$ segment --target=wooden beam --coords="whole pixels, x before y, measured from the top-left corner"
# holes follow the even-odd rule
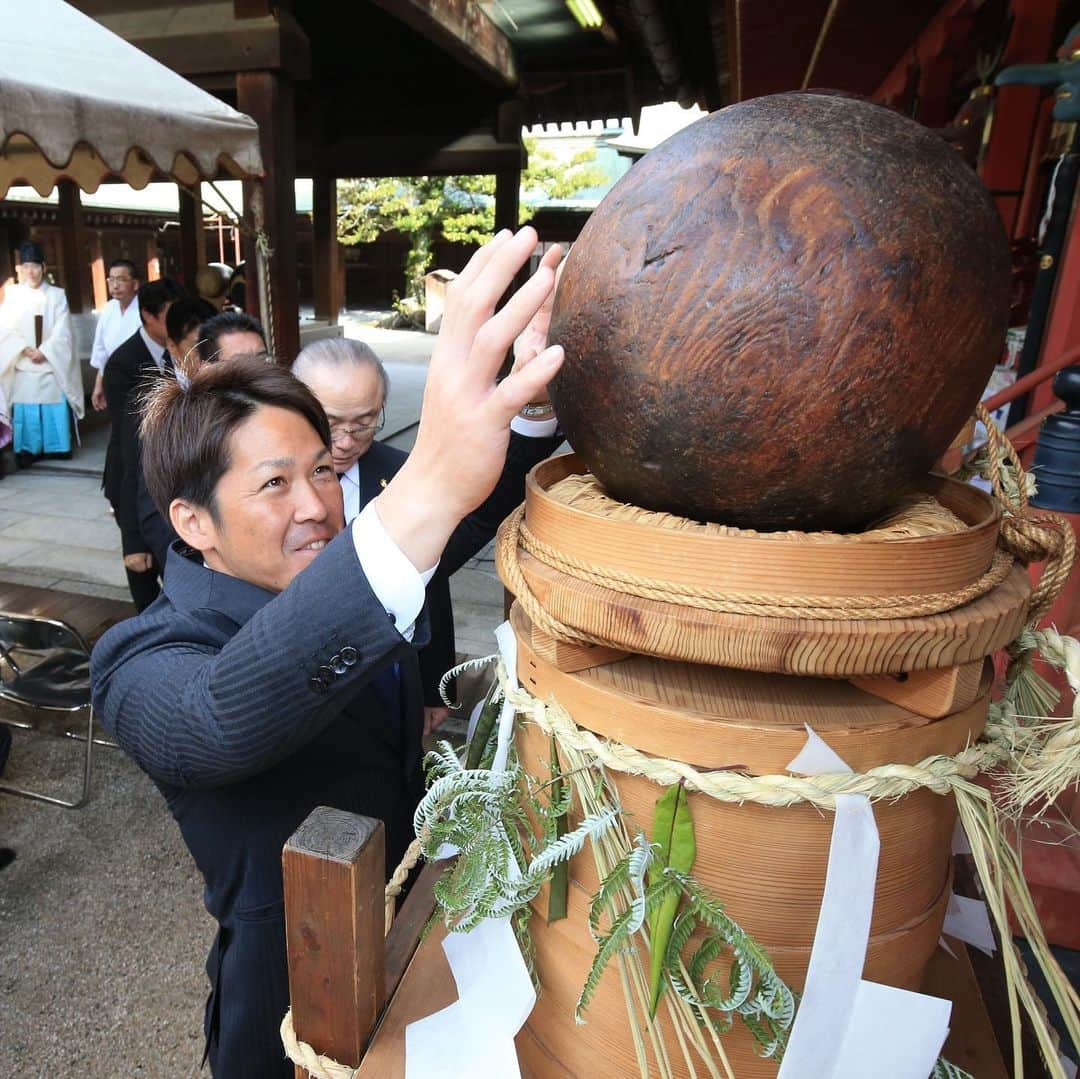
[[[95,16],[97,21],[166,66],[185,76],[254,70],[281,70],[298,79],[310,78],[310,44],[306,35],[290,13],[239,15],[229,0],[218,0],[208,3],[196,3],[118,12]]]
[[[414,29],[462,64],[487,80],[503,88],[516,88],[519,77],[514,51],[509,39],[488,17],[480,5],[470,0],[374,0],[376,5]]]
[[[244,207],[252,206],[255,183],[261,188],[264,211],[264,226],[272,253],[269,266],[269,281],[272,324],[265,327],[271,337],[276,359],[289,366],[299,352],[299,301],[296,269],[295,148],[294,90],[291,80],[276,72],[242,72],[237,75],[238,108],[254,119],[259,126],[262,161],[273,164],[264,180],[244,182]],[[249,238],[245,243],[248,307],[255,311],[259,288],[254,248]]]
[[[338,285],[340,257],[337,235],[338,206],[337,199],[337,180],[335,176],[319,175],[313,178],[313,262],[315,317],[319,319],[327,319],[332,325],[337,323],[341,302]]]
[[[383,822],[327,807],[317,807],[285,845],[282,861],[290,996],[294,1029],[298,1039],[310,1045],[317,1053],[356,1068],[384,1004],[383,948],[385,867]]]
[[[312,174],[323,170],[341,178],[407,175],[456,175],[491,174],[523,168],[524,151],[521,141],[499,142],[489,131],[452,138],[442,135],[405,134],[368,136],[344,134],[329,143],[316,145],[304,142],[298,151],[298,174]]]
[[[83,271],[86,260],[84,254],[85,245],[82,208],[79,188],[72,180],[60,180],[58,184],[58,206],[60,229],[62,269],[65,291],[71,313],[82,313],[84,309]]]
[[[201,194],[199,189],[190,189],[178,184],[180,232],[180,272],[184,286],[194,295],[196,276],[202,264],[203,230]]]

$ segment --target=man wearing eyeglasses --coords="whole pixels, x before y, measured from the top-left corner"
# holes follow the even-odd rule
[[[91,397],[91,403],[96,411],[102,411],[107,407],[104,386],[104,372],[110,355],[124,342],[137,333],[141,325],[137,295],[141,280],[134,262],[127,259],[116,259],[109,263],[106,279],[110,298],[98,316],[90,360],[97,373]]]
[[[346,525],[388,485],[408,457],[404,452],[374,439],[385,423],[385,405],[389,389],[389,376],[373,350],[362,342],[344,338],[324,338],[305,346],[293,364],[292,373],[307,385],[322,406],[330,424],[332,462],[341,482]],[[418,654],[424,701],[424,736],[439,726],[449,714],[437,690],[443,674],[457,663],[448,566],[442,566],[426,587],[426,601],[432,639]],[[473,550],[479,550],[491,537],[499,521],[520,501],[522,479],[527,469],[551,452],[556,425],[552,408],[544,405],[539,419],[516,417],[511,426],[513,434],[503,480],[486,509],[491,512],[475,522]],[[550,316],[549,303],[540,312],[543,342],[546,347],[546,321]],[[518,341],[514,352],[522,363],[530,357],[521,354],[526,342]]]

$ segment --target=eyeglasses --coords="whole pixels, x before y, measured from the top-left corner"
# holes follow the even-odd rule
[[[110,283],[132,283],[134,279],[129,276],[117,276],[109,275],[106,280]]]
[[[385,425],[385,407],[380,409],[379,416],[376,422],[364,425],[347,426],[339,425],[330,425],[331,442],[336,443],[347,440],[357,440],[362,436],[371,432],[379,432]]]

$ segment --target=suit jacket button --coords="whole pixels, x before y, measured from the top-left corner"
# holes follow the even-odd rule
[[[323,682],[327,685],[336,677],[335,671],[331,666],[323,665],[318,668],[318,675]]]
[[[310,689],[317,694],[324,694],[327,690],[328,687],[326,682],[322,678],[315,676],[310,679],[308,684]]]
[[[344,663],[346,667],[352,667],[359,661],[359,653],[357,649],[351,646],[344,646],[340,652],[340,660]]]
[[[348,671],[349,667],[345,662],[340,653],[332,657],[329,662],[335,674],[339,676],[343,675]]]

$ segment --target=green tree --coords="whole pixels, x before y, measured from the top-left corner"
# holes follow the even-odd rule
[[[494,233],[495,178],[491,175],[470,175],[466,176],[365,178],[338,182],[338,238],[347,245],[373,242],[383,233],[394,229],[410,237],[410,249],[406,257],[405,272],[409,294],[422,301],[425,275],[432,265],[434,244],[440,237],[450,242],[481,244]],[[532,138],[525,139],[529,167],[522,173],[519,224],[524,224],[536,213],[528,201],[568,198],[580,191],[606,183],[608,175],[594,164],[597,152],[591,148],[579,152],[567,163]]]

